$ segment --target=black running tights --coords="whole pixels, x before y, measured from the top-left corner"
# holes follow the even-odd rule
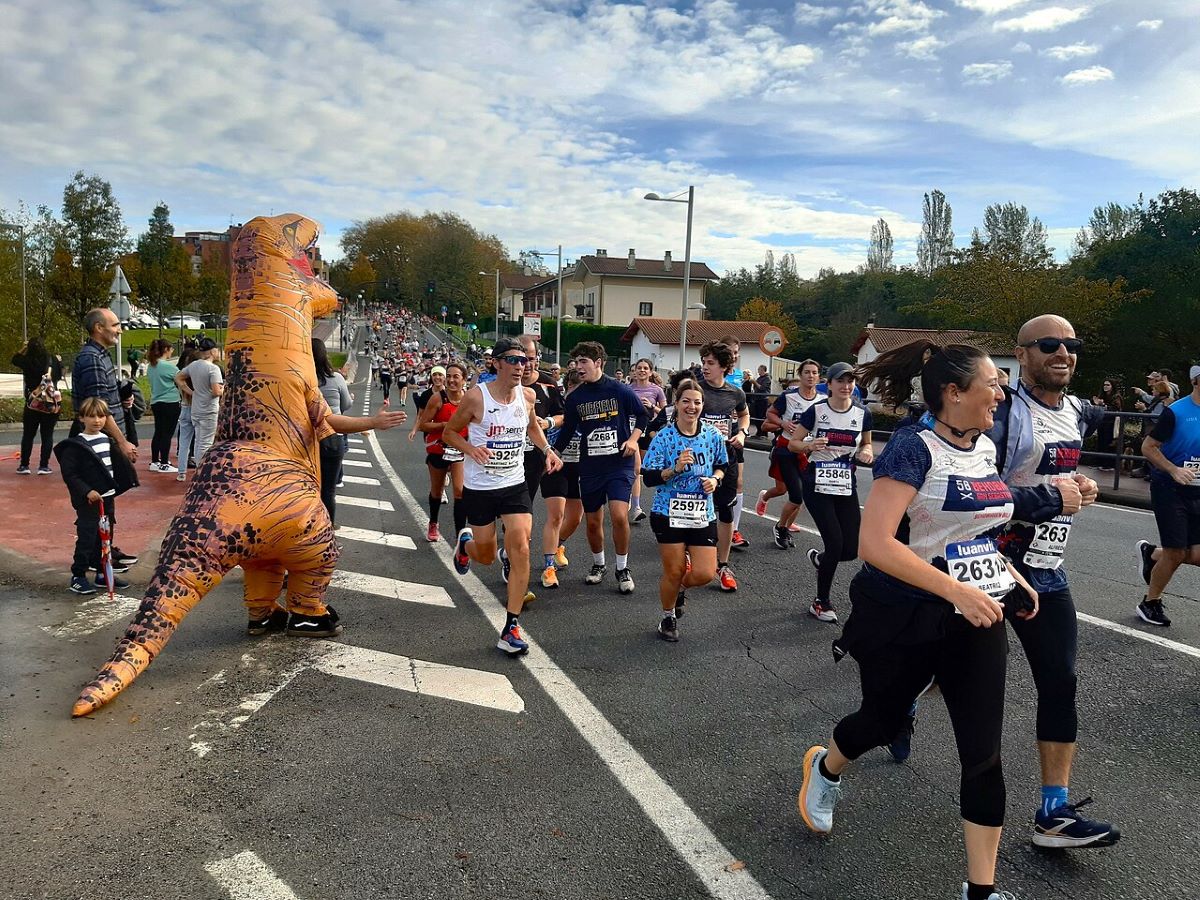
[[[824,547],[819,559],[816,597],[828,601],[839,562],[853,560],[857,557],[861,514],[856,490],[849,496],[835,496],[816,493],[810,478],[805,478],[804,483],[804,502],[822,538]]]

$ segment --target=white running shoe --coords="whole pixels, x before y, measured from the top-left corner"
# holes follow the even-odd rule
[[[830,781],[819,772],[819,763],[828,753],[827,749],[818,745],[810,748],[805,755],[803,765],[803,782],[798,797],[798,809],[805,823],[812,831],[822,834],[830,834],[833,824],[833,812],[841,794],[841,781]]]

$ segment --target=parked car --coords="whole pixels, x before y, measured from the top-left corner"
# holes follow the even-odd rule
[[[182,329],[186,331],[197,331],[202,330],[205,326],[201,320],[191,315],[176,315],[167,318],[164,323],[164,327],[170,330],[175,330]]]
[[[200,317],[204,328],[211,329],[228,328],[228,315],[205,315]]]

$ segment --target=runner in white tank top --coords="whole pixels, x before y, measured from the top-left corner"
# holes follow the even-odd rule
[[[553,473],[563,466],[560,458],[551,448],[537,418],[532,414],[533,392],[520,384],[527,360],[523,346],[514,339],[502,338],[493,349],[496,378],[468,391],[442,433],[446,446],[465,453],[463,498],[468,524],[458,534],[453,561],[459,574],[467,574],[472,561],[489,566],[497,556],[496,518],[504,525],[504,547],[508,562],[506,622],[496,646],[510,656],[528,652],[517,619],[527,599],[530,567],[531,499],[525,484],[524,447],[526,438],[546,454],[546,473]]]

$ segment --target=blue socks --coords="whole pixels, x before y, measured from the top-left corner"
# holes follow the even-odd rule
[[[1042,800],[1041,803],[1041,815],[1048,816],[1054,809],[1068,804],[1068,788],[1065,786],[1051,786],[1043,785],[1041,791]]]
[[[544,554],[544,568],[552,568],[555,564],[555,553],[550,553],[548,554]]]

